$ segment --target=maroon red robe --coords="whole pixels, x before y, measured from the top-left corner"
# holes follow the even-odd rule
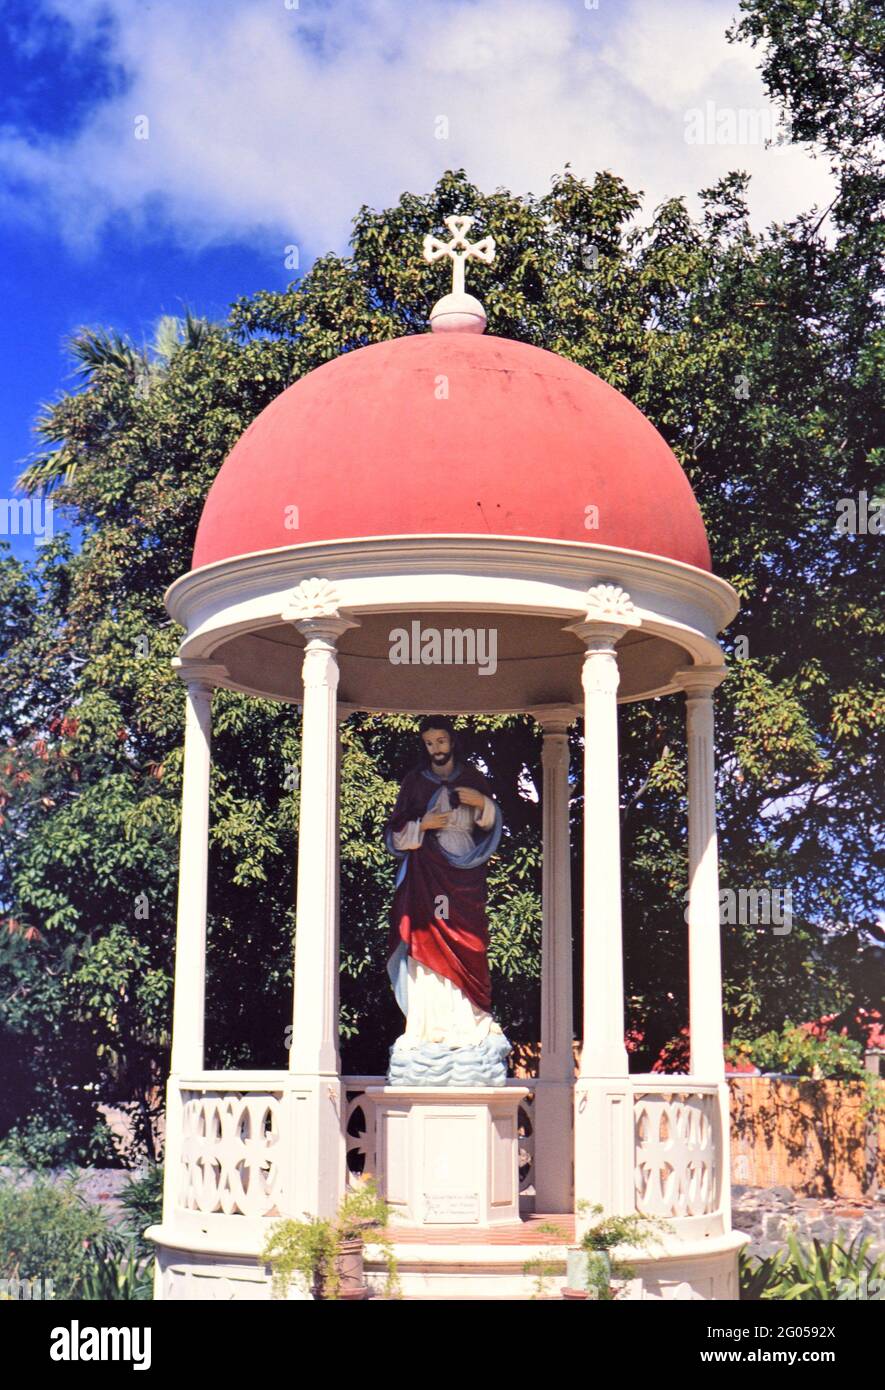
[[[406,874],[395,892],[391,909],[389,947],[392,955],[402,941],[413,958],[453,982],[477,1008],[489,1013],[491,1006],[486,909],[487,861],[500,839],[501,810],[497,811],[495,831],[475,829],[474,838],[479,845],[484,839],[489,842],[485,859],[472,868],[457,868],[446,857],[434,831],[426,831],[420,848],[405,852],[407,860]],[[421,768],[414,768],[403,780],[394,809],[385,826],[385,841],[393,853],[392,833],[401,831],[409,821],[421,820],[443,781],[450,790],[462,785],[492,796],[488,780],[470,763],[461,763],[449,779],[425,777]],[[434,908],[437,899],[448,898],[448,919],[439,916]]]

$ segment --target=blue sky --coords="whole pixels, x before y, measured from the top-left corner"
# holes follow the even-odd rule
[[[5,308],[0,379],[0,495],[7,496],[34,441],[30,428],[40,405],[71,383],[63,342],[79,324],[110,325],[141,340],[163,313],[195,312],[219,318],[236,295],[287,284],[286,246],[297,244],[303,268],[321,251],[345,249],[350,218],[362,202],[381,207],[407,189],[426,192],[444,168],[463,165],[481,186],[540,192],[568,160],[580,176],[610,167],[646,194],[648,207],[677,192],[692,196],[732,167],[752,173],[752,208],[758,226],[826,200],[830,184],[825,164],[798,148],[765,149],[761,140],[687,142],[689,113],[703,109],[772,113],[757,72],[758,56],[723,39],[737,0],[420,0],[83,0],[0,0],[0,280]]]

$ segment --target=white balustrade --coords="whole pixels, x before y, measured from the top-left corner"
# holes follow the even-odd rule
[[[282,1213],[284,1156],[283,1141],[286,1091],[283,1086],[251,1089],[246,1079],[237,1087],[189,1082],[181,1086],[181,1132],[180,1183],[177,1206],[187,1211],[251,1217],[276,1216]]]
[[[653,1085],[637,1084],[634,1093],[636,1210],[644,1215],[668,1218],[707,1216],[718,1210],[720,1181],[719,1097],[716,1086],[701,1087],[687,1080],[684,1084]]]
[[[181,1134],[176,1207],[185,1211],[239,1217],[275,1217],[287,1214],[285,1182],[288,1102],[286,1073],[257,1077],[242,1073],[217,1073],[202,1080],[192,1076],[180,1084]],[[669,1218],[707,1217],[721,1209],[722,1163],[718,1085],[695,1082],[687,1077],[660,1081],[633,1077],[635,1210],[641,1214]],[[365,1173],[378,1177],[373,1131],[364,1097],[367,1087],[385,1084],[381,1076],[342,1077],[345,1106],[341,1121],[349,1186]],[[521,1195],[532,1193],[534,1181],[534,1090],[520,1104],[519,1170]],[[526,1085],[516,1078],[509,1084]]]

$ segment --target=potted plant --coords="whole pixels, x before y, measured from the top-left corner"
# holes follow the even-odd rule
[[[671,1229],[670,1223],[660,1218],[646,1217],[638,1214],[602,1216],[604,1208],[598,1204],[589,1208],[590,1215],[600,1218],[587,1230],[578,1246],[570,1247],[567,1258],[567,1284],[563,1291],[563,1298],[611,1301],[617,1296],[612,1287],[612,1279],[627,1280],[634,1277],[635,1271],[631,1265],[613,1257],[611,1252],[620,1245],[642,1250],[660,1240],[661,1233]],[[579,1213],[588,1210],[588,1203],[578,1203]]]
[[[285,1219],[273,1225],[261,1253],[261,1257],[272,1269],[272,1296],[286,1298],[294,1279],[312,1298],[326,1300],[359,1300],[367,1298],[369,1292],[364,1279],[364,1246],[371,1233],[371,1244],[381,1251],[387,1270],[385,1295],[394,1295],[398,1290],[395,1258],[386,1230],[389,1213],[388,1204],[379,1196],[374,1180],[361,1181],[344,1195],[334,1218],[322,1218],[306,1215],[304,1220]]]

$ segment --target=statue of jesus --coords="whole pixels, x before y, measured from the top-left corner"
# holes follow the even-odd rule
[[[397,1002],[406,1017],[405,1030],[390,1049],[389,1084],[439,1086],[504,1085],[510,1044],[489,1011],[491,1003],[486,914],[486,867],[502,836],[502,815],[485,777],[461,755],[454,726],[445,716],[430,716],[420,723],[421,762],[405,776],[385,831],[385,842],[399,863],[390,921],[390,954],[388,969]]]

